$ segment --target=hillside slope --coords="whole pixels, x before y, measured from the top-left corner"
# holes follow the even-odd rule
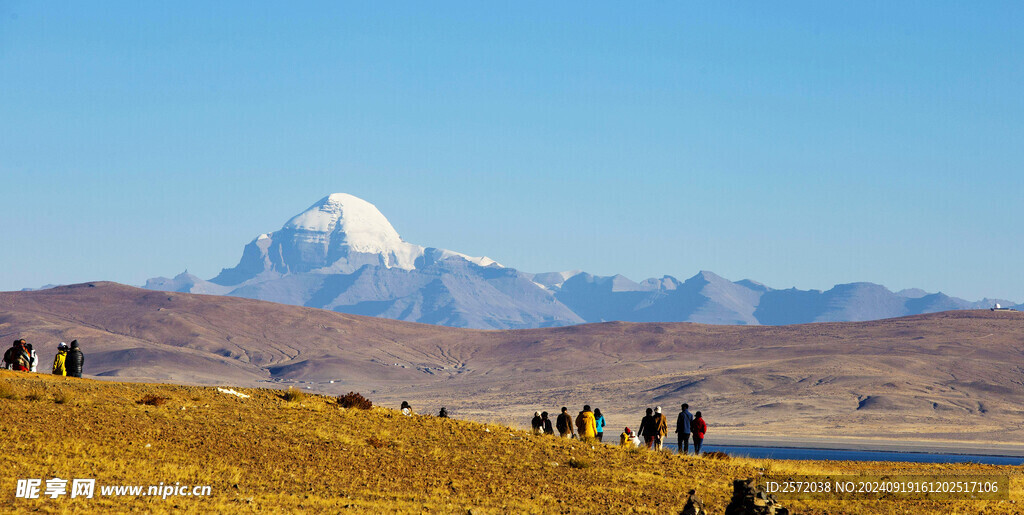
[[[48,363],[57,342],[79,339],[86,353],[86,374],[93,377],[204,384],[289,385],[332,393],[360,390],[390,402],[407,399],[436,411],[442,404],[478,419],[507,419],[521,424],[533,411],[587,403],[602,408],[612,426],[636,425],[645,407],[660,404],[670,409],[685,401],[705,412],[723,435],[861,436],[875,438],[969,440],[992,443],[1024,441],[1024,314],[1012,312],[958,311],[870,322],[761,327],[650,323],[612,323],[511,331],[480,331],[416,324],[236,298],[150,291],[109,283],[90,283],[41,291],[0,293],[0,338],[28,338]],[[884,420],[886,432],[877,431],[878,420]]]
[[[531,434],[501,426],[423,416],[405,417],[390,409],[357,410],[340,408],[333,398],[308,395],[290,402],[277,390],[240,389],[248,398],[221,393],[216,388],[107,382],[0,371],[0,411],[6,451],[0,455],[0,471],[9,492],[0,498],[0,512],[117,511],[232,513],[255,511],[287,512],[422,513],[591,513],[677,513],[685,503],[687,490],[695,487],[711,513],[722,513],[729,499],[732,479],[755,477],[769,469],[776,473],[1010,474],[1010,500],[1000,502],[899,502],[899,509],[914,513],[1018,513],[1023,497],[1021,467],[876,463],[796,462],[695,457],[595,445]],[[94,498],[14,498],[16,479],[96,479]],[[803,514],[892,513],[896,505],[890,501],[848,502],[793,502],[786,504]],[[210,486],[209,496],[101,496],[102,486],[161,485]],[[158,406],[138,403],[146,397],[165,399]]]

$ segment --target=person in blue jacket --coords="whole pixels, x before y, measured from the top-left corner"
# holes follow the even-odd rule
[[[596,421],[596,437],[599,442],[603,441],[603,429],[606,423],[605,418],[602,413],[600,409],[595,409],[594,413]]]

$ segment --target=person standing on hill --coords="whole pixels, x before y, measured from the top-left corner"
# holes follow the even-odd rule
[[[21,339],[16,342],[16,351],[14,357],[13,370],[20,371],[29,371],[31,359],[29,352],[26,348],[27,342],[23,339]]]
[[[65,363],[67,374],[67,376],[81,378],[84,365],[84,355],[80,349],[77,339],[71,342],[70,349],[66,357]]]
[[[668,432],[668,426],[667,417],[662,412],[662,408],[658,405],[655,409],[655,437],[654,446],[655,450],[660,451],[663,449],[663,442]]]
[[[541,417],[543,424],[543,433],[547,435],[554,435],[554,430],[552,424],[549,418],[548,412],[545,411],[541,413]]]
[[[707,431],[707,425],[703,418],[701,412],[697,411],[691,426],[693,431],[694,453],[695,455],[699,454],[702,446],[703,440]]]
[[[684,402],[681,406],[681,411],[677,418],[677,426],[676,430],[678,441],[677,451],[683,454],[687,454],[689,449],[689,442],[691,431],[691,424],[694,416],[688,411],[688,404]]]
[[[11,347],[6,350],[3,357],[3,369],[13,370],[20,354],[20,340],[14,340]]]
[[[403,401],[401,405],[401,413],[406,416],[411,416],[413,413],[411,406],[408,402],[409,401]]]
[[[575,435],[573,428],[573,424],[571,416],[567,413],[568,407],[562,407],[561,412],[556,421],[556,427],[559,431],[559,435],[564,438],[569,438]]]
[[[636,435],[644,437],[644,442],[647,448],[650,449],[654,442],[654,436],[656,433],[656,426],[655,419],[653,415],[653,410],[650,408],[646,408],[646,413],[641,422]]]
[[[604,417],[600,410],[601,409],[595,409],[594,414],[597,434],[597,438],[598,442],[603,442],[603,437],[604,427],[606,422]]]
[[[533,434],[541,434],[543,430],[543,420],[539,411],[536,411],[532,420],[531,425]]]
[[[589,405],[585,405],[577,418],[578,435],[581,440],[585,441],[589,441],[597,437],[595,417]]]
[[[58,351],[53,362],[52,373],[54,375],[67,376],[66,363],[66,359],[68,348],[67,344],[64,342],[60,342],[58,346]]]
[[[25,350],[29,357],[29,372],[37,372],[38,360],[38,356],[31,343],[25,343]]]

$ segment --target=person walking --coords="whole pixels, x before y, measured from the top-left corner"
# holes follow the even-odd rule
[[[76,338],[71,343],[70,349],[65,360],[65,364],[67,372],[67,376],[81,378],[84,365],[84,355],[80,349],[80,346]]]
[[[543,424],[543,433],[546,435],[554,435],[554,430],[552,426],[551,420],[549,418],[548,412],[544,411],[545,412],[541,412],[541,417]]]
[[[438,416],[440,418],[449,418],[448,413],[445,407],[441,406]]]
[[[16,362],[20,353],[20,340],[14,340],[11,347],[6,350],[3,356],[3,369],[13,370]]]
[[[543,420],[539,411],[536,411],[532,420],[531,425],[533,434],[541,434],[543,431]]]
[[[598,442],[603,442],[603,437],[604,427],[606,422],[604,417],[600,409],[595,409],[594,414],[597,434],[597,438]]]
[[[654,446],[655,450],[660,451],[663,449],[663,442],[668,432],[668,426],[667,417],[662,412],[662,408],[658,405],[655,409],[655,433]]]
[[[556,427],[559,431],[559,435],[564,438],[570,438],[574,436],[572,417],[567,413],[568,407],[562,407],[561,412],[556,421]]]
[[[581,411],[576,420],[577,424],[579,438],[586,442],[596,438],[597,433],[596,428],[595,416],[589,405],[585,405],[583,411]]]
[[[411,406],[408,402],[409,401],[404,401],[401,403],[401,407],[400,409],[402,414],[406,416],[411,416],[413,413]]]
[[[31,358],[27,349],[26,348],[27,342],[23,339],[17,340],[13,359],[13,363],[12,370],[21,371],[29,371],[30,363]]]
[[[25,343],[25,350],[29,357],[29,372],[37,372],[38,360],[38,356],[31,343]]]
[[[695,455],[699,454],[701,449],[704,438],[707,431],[707,425],[703,418],[701,412],[697,411],[691,426],[693,431],[694,453]]]
[[[677,450],[682,454],[687,454],[689,449],[689,442],[691,431],[691,424],[694,416],[688,410],[688,404],[684,402],[681,406],[681,411],[677,418],[677,425],[676,430],[678,442]]]
[[[646,413],[641,422],[638,430],[637,435],[644,438],[644,442],[647,448],[650,449],[654,442],[654,436],[656,433],[656,426],[655,419],[653,415],[653,410],[650,408],[646,408]]]
[[[58,351],[55,356],[52,368],[52,374],[54,375],[67,376],[66,363],[66,359],[68,348],[67,344],[64,342],[60,342],[58,346]]]

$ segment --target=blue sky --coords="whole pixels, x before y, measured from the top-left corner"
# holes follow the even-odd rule
[[[0,181],[6,206],[1,216],[0,290],[103,279],[133,284],[186,269],[206,279],[238,262],[243,245],[332,192],[348,192],[376,204],[408,242],[488,256],[528,272],[580,269],[603,275],[688,277],[705,268],[733,280],[751,278],[778,288],[826,289],[837,283],[871,280],[894,289],[917,287],[972,299],[988,296],[1024,301],[1024,234],[1019,223],[1024,180],[1024,5],[1012,2],[807,2],[651,3],[642,7],[601,2],[325,3],[185,2],[37,2],[0,0]]]

